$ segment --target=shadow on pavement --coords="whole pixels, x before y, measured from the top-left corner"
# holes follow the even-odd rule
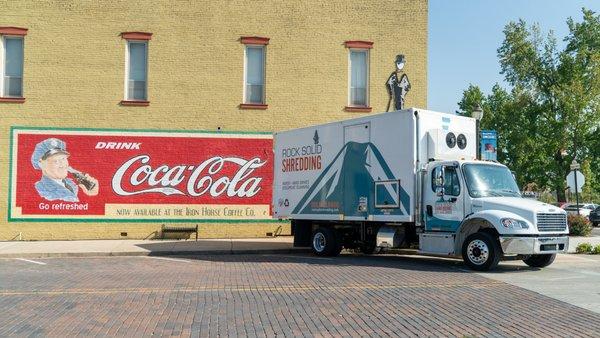
[[[201,255],[185,256],[186,258],[217,262],[273,263],[292,264],[303,264],[327,266],[350,267],[360,267],[365,266],[372,267],[389,268],[412,271],[435,272],[445,272],[464,273],[463,271],[457,270],[453,262],[442,261],[433,259],[416,259],[412,257],[380,255],[342,254],[336,257],[318,257],[311,254],[296,254],[263,254],[241,255]]]
[[[141,244],[137,246],[150,251],[149,256],[159,256],[182,257],[206,261],[223,262],[289,263],[324,265],[347,266],[370,266],[400,269],[415,271],[449,271],[463,273],[475,272],[468,269],[460,259],[440,257],[422,256],[415,255],[416,251],[403,254],[389,253],[373,255],[366,255],[344,251],[341,255],[334,257],[319,257],[311,254],[309,248],[291,248],[289,243],[267,243],[258,241],[236,242],[225,240],[200,241],[189,241]],[[537,270],[524,265],[507,264],[501,262],[497,269],[493,273]]]
[[[207,255],[214,254],[219,255],[228,254],[273,253],[307,252],[308,249],[291,248],[291,243],[283,241],[279,242],[275,241],[246,241],[223,239],[212,240],[184,241],[158,241],[150,243],[136,244],[136,246],[149,251],[149,255]]]

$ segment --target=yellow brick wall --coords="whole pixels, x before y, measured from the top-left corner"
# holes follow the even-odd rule
[[[142,129],[215,130],[219,127],[226,131],[275,131],[363,115],[344,111],[348,98],[348,50],[343,46],[346,40],[365,40],[374,42],[370,55],[370,104],[375,112],[385,111],[388,100],[385,82],[394,68],[395,54],[403,53],[407,60],[405,70],[413,86],[407,97],[407,106],[426,107],[427,17],[428,6],[426,0],[318,1],[314,0],[296,1],[125,1],[1,0],[0,25],[29,28],[25,38],[24,83],[25,104],[0,103],[0,205],[8,206],[9,134],[11,126]],[[128,238],[146,238],[161,227],[159,223],[44,223],[8,222],[6,208],[0,208],[0,240],[11,239],[21,233],[25,239],[119,238],[121,232],[128,232]],[[154,33],[149,44],[148,87],[149,107],[125,107],[118,104],[124,98],[125,42],[119,34],[128,30]],[[239,41],[241,36],[270,37],[266,61],[266,110],[240,110],[238,106],[242,102],[244,46]],[[201,237],[237,237],[262,236],[275,230],[280,224],[225,223],[202,225]],[[285,223],[282,231],[289,234],[289,224]]]

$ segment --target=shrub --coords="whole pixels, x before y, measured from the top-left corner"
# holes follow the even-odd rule
[[[568,222],[570,235],[579,236],[588,236],[592,230],[592,226],[587,218],[583,216],[579,215],[568,215]]]
[[[578,245],[576,249],[576,253],[591,253],[593,249],[591,244],[589,243],[582,243]]]
[[[600,244],[599,244],[595,246],[592,252],[594,254],[600,254]]]

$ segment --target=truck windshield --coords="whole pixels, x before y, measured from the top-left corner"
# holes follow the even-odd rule
[[[509,169],[503,166],[480,164],[465,164],[463,167],[468,190],[470,195],[475,198],[482,197],[498,197],[502,196],[521,197],[518,187]]]

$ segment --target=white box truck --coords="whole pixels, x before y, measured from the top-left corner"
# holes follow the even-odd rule
[[[311,247],[315,254],[328,256],[337,255],[342,248],[359,249],[366,253],[385,248],[418,247],[421,254],[462,257],[469,267],[476,270],[492,270],[501,259],[520,259],[530,266],[545,267],[552,263],[557,253],[567,252],[569,239],[566,212],[560,208],[534,200],[522,198],[512,173],[506,166],[493,162],[476,160],[476,121],[471,118],[413,108],[406,110],[376,114],[348,120],[275,133],[274,138],[275,166],[273,202],[274,218],[291,220],[295,246]]]

